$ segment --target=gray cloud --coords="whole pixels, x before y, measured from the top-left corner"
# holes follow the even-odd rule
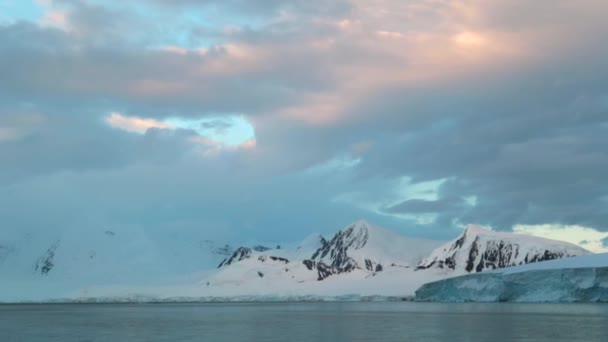
[[[385,209],[386,212],[393,213],[414,214],[435,213],[441,213],[458,211],[462,211],[466,206],[464,200],[460,198],[442,198],[438,200],[409,199]]]
[[[230,10],[241,14],[250,15],[272,15],[281,10],[288,10],[296,12],[315,13],[321,13],[325,15],[338,15],[348,11],[351,6],[348,1],[338,0],[330,2],[312,0],[248,0],[226,0],[222,1],[214,0],[151,0],[153,2],[166,7],[191,8],[217,8]]]
[[[205,227],[212,234],[216,226],[239,238],[299,238],[313,230],[328,231],[361,217],[415,234],[443,238],[451,237],[454,223],[482,223],[507,231],[513,224],[574,223],[608,230],[607,182],[608,156],[608,52],[601,39],[608,28],[596,14],[602,3],[584,0],[577,6],[562,2],[537,14],[536,3],[498,1],[490,3],[471,0],[479,15],[472,18],[446,6],[409,7],[403,1],[343,3],[328,9],[317,2],[279,1],[180,2],[156,0],[148,9],[153,17],[111,3],[71,1],[61,4],[72,30],[61,30],[24,22],[0,26],[0,212],[10,226],[47,229],[69,225],[134,224],[162,230],[172,226]],[[198,133],[186,130],[152,129],[141,135],[110,128],[103,119],[111,112],[155,119],[220,117],[203,128],[225,129],[221,116],[242,113],[255,126],[256,149],[226,149],[193,142]],[[254,26],[246,20],[233,30],[190,22],[177,24],[173,14],[158,13],[158,6],[186,11],[212,8],[228,17],[253,13],[262,23]],[[394,189],[404,176],[415,182],[444,179],[435,202],[415,199]],[[474,46],[457,47],[453,37],[464,29],[492,41],[478,56]],[[435,222],[421,227],[401,214],[437,214]],[[430,20],[405,20],[416,13]],[[462,198],[476,198],[476,205],[465,204]],[[352,166],[328,166],[354,160]],[[284,9],[294,15],[280,17]]]

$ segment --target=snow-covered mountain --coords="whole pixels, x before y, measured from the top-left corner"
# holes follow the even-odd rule
[[[211,284],[219,280],[223,283],[230,279],[237,283],[244,283],[253,275],[253,279],[274,274],[281,278],[293,279],[295,281],[321,281],[331,276],[355,271],[363,277],[369,277],[390,268],[412,269],[441,242],[431,240],[407,238],[386,229],[375,226],[363,221],[357,221],[336,233],[329,241],[318,235],[314,235],[304,240],[295,250],[286,248],[280,249],[266,249],[259,251],[246,247],[240,247],[229,257],[219,264],[220,272],[212,277]]]
[[[315,233],[298,243],[266,244],[257,243],[234,248],[228,245],[207,240],[201,232],[180,232],[158,235],[140,229],[68,231],[61,235],[0,237],[0,301],[14,300],[43,300],[47,298],[105,298],[109,300],[186,300],[190,298],[204,298],[210,300],[289,298],[354,298],[358,296],[389,296],[397,298],[413,296],[415,290],[424,284],[463,274],[586,254],[586,250],[567,243],[527,236],[489,231],[476,226],[470,226],[455,240],[448,242],[409,238],[361,220],[345,227],[329,239]]]
[[[18,296],[26,298],[41,298],[100,284],[115,284],[176,283],[195,280],[188,280],[192,275],[211,270],[222,260],[233,252],[233,248],[228,245],[207,240],[204,235],[193,232],[173,232],[159,236],[144,230],[129,227],[121,229],[73,229],[65,230],[60,234],[41,233],[37,234],[21,233],[3,234],[0,239],[0,296]]]
[[[557,259],[566,258],[589,254],[587,250],[572,244],[565,242],[518,234],[490,231],[475,225],[469,225],[459,237],[436,249],[417,266],[419,270],[434,268],[442,269],[459,273],[473,273],[519,265]]]
[[[319,234],[313,234],[296,244],[286,244],[272,248],[268,247],[262,248],[254,248],[243,246],[239,247],[219,264],[217,272],[212,274],[201,283],[217,286],[231,285],[240,286],[255,286],[255,283],[263,278],[267,281],[286,281],[290,283],[313,280],[316,274],[307,269],[303,261],[328,242]]]
[[[338,232],[332,239],[315,251],[310,258],[303,261],[309,270],[316,270],[318,274],[318,280],[322,280],[330,276],[360,270],[371,272],[380,272],[389,267],[409,268],[414,266],[425,256],[438,246],[438,242],[431,240],[407,238],[386,229],[375,226],[363,221],[358,221]]]

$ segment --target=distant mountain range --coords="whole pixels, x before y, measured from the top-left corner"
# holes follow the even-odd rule
[[[221,263],[218,272],[212,275],[207,282],[211,285],[217,282],[223,285],[231,282],[246,287],[248,281],[255,282],[256,278],[271,277],[279,280],[292,279],[297,282],[310,281],[322,281],[339,275],[350,274],[349,281],[353,281],[353,276],[360,282],[383,273],[400,273],[423,280],[428,277],[433,278],[439,275],[445,277],[543,261],[584,255],[590,253],[584,249],[569,243],[518,234],[495,232],[470,224],[458,238],[445,244],[439,241],[408,238],[386,229],[375,226],[364,221],[358,221],[339,231],[329,241],[319,236],[315,244],[307,244],[307,250],[301,251],[297,257],[292,251],[271,249],[260,252],[244,247],[239,248]]]
[[[457,238],[449,242],[409,238],[363,221],[359,221],[345,227],[329,239],[317,234],[311,236],[296,244],[242,246],[237,248],[189,234],[153,238],[142,231],[107,231],[83,234],[78,232],[44,240],[40,237],[25,236],[11,241],[0,240],[0,277],[9,281],[0,282],[0,301],[31,300],[44,300],[48,298],[121,298],[135,295],[150,298],[196,297],[203,298],[295,296],[331,296],[360,295],[411,296],[421,284],[459,275],[588,254],[586,250],[568,243],[517,234],[496,232],[471,225]]]

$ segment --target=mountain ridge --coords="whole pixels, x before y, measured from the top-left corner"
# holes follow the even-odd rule
[[[101,288],[121,289],[111,293],[119,297],[125,291],[139,293],[149,286],[155,294],[162,293],[165,298],[175,297],[174,291],[190,293],[194,296],[219,298],[249,296],[319,296],[355,294],[368,296],[379,295],[399,296],[412,294],[421,284],[467,273],[467,260],[471,253],[474,240],[477,250],[472,264],[474,270],[482,263],[482,271],[513,265],[511,260],[526,261],[521,255],[529,254],[529,261],[540,261],[589,253],[581,248],[562,242],[516,234],[489,231],[477,226],[470,226],[450,242],[410,238],[384,228],[359,220],[339,230],[330,239],[318,234],[312,234],[298,243],[269,246],[257,244],[235,248],[229,245],[216,243],[201,236],[178,236],[177,240],[166,238],[152,240],[141,232],[110,231],[102,230],[83,239],[72,236],[54,237],[45,243],[27,242],[35,248],[25,254],[26,246],[6,241],[2,242],[0,266],[0,276],[7,280],[0,284],[0,298],[55,298],[63,296],[94,296]],[[26,277],[19,277],[10,272],[13,265],[25,268]],[[448,259],[455,251],[463,255],[454,258],[455,266],[451,268]],[[517,241],[518,249],[511,243],[500,243],[513,240]],[[143,287],[136,284],[148,284]]]
[[[486,269],[495,269],[563,258],[583,255],[591,253],[576,245],[561,241],[520,234],[492,231],[476,225],[468,225],[466,229],[455,239],[448,242],[435,250],[417,266],[418,270],[433,268],[448,269],[467,273],[480,272]]]

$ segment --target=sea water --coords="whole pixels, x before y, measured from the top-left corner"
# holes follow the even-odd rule
[[[71,341],[209,341],[213,342],[232,341],[489,341],[497,342],[518,341],[608,341],[608,305],[584,304],[452,304],[393,302],[321,302],[317,303],[220,303],[198,304],[74,304],[0,305],[0,342]]]

